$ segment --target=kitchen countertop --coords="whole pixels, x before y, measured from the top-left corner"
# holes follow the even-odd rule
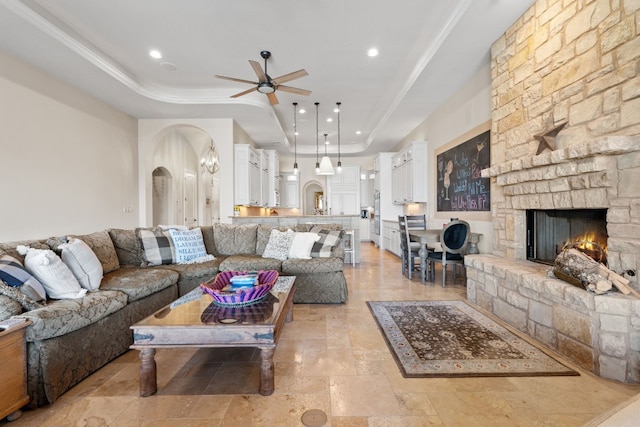
[[[355,214],[351,215],[258,215],[250,216],[252,215],[240,216],[231,216],[228,218],[321,218],[344,217],[350,217],[348,218],[356,217],[360,217],[360,215]]]

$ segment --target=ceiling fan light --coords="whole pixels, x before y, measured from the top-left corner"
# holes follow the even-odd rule
[[[275,89],[274,85],[268,82],[263,82],[258,84],[257,91],[263,94],[267,94],[274,93]]]
[[[335,173],[333,166],[329,157],[325,155],[321,158],[320,165],[318,175],[334,175]]]

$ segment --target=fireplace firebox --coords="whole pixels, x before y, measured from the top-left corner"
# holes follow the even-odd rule
[[[607,209],[570,209],[566,210],[527,210],[526,219],[527,245],[526,250],[528,260],[545,264],[552,265],[557,255],[567,246],[577,247],[598,261],[606,264],[607,236],[606,221]]]

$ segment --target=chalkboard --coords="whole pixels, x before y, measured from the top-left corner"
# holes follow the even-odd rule
[[[488,178],[481,178],[481,170],[490,167],[490,131],[487,131],[448,150],[437,156],[437,211],[490,211],[490,183]]]

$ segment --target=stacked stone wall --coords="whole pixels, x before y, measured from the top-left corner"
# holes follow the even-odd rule
[[[610,269],[626,275],[635,289],[640,290],[640,24],[640,0],[538,0],[492,47],[492,116],[491,167],[483,171],[483,176],[491,178],[492,213],[494,233],[492,255],[467,255],[467,296],[471,300],[547,346],[563,354],[579,365],[604,377],[627,382],[640,382],[640,299],[619,294],[595,295],[547,275],[549,267],[526,261],[526,209],[607,209],[608,259]],[[539,141],[534,137],[561,123],[566,123],[555,139],[556,150],[545,149],[537,155]]]

